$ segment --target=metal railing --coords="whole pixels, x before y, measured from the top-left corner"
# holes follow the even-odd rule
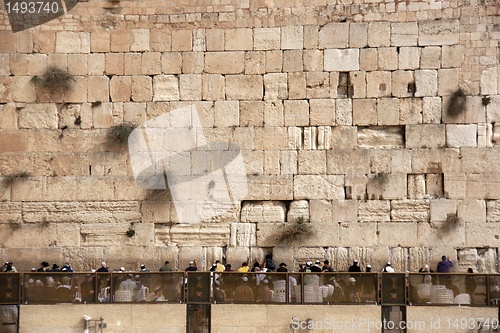
[[[0,304],[43,304],[66,303],[166,303],[212,304],[220,303],[311,304],[401,305],[413,305],[417,306],[436,305],[498,306],[500,299],[500,274],[453,274],[425,273],[298,273],[250,272],[246,273],[230,272],[165,272],[81,273],[52,273],[0,273]]]

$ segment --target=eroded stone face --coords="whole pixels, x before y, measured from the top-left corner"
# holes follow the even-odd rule
[[[316,259],[329,259],[336,270],[345,270],[354,258],[379,270],[388,259],[398,271],[415,271],[427,263],[433,267],[444,253],[452,258],[458,273],[471,266],[484,273],[497,271],[499,206],[500,76],[497,53],[498,25],[487,18],[495,14],[487,1],[470,8],[452,3],[445,9],[435,2],[381,4],[368,0],[359,4],[345,6],[347,15],[340,16],[335,5],[305,4],[289,7],[289,2],[236,2],[222,6],[212,1],[200,1],[194,6],[143,4],[150,12],[121,1],[118,8],[128,15],[111,16],[82,2],[60,22],[52,21],[33,30],[12,33],[5,16],[0,26],[0,93],[0,230],[0,255],[16,262],[17,269],[30,269],[36,262],[72,260],[76,269],[90,269],[106,258],[111,264],[133,266],[142,261],[158,267],[166,258],[181,270],[193,259],[212,261],[224,257],[234,265],[273,252],[276,260],[294,264]],[[123,148],[107,142],[108,129],[127,122],[139,126],[159,116],[195,105],[203,135],[193,135],[188,142],[171,135],[161,146],[198,147],[208,141],[239,145],[245,180],[229,190],[230,204],[207,204],[194,213],[177,205],[180,193],[165,186],[159,193],[141,188],[134,179],[131,158]],[[201,149],[179,150],[183,175],[199,177],[216,169],[217,161],[208,160]],[[55,81],[47,86],[34,83],[33,76],[42,77],[49,66],[57,66],[73,75],[71,90],[60,92]],[[280,231],[299,220],[312,225],[308,235],[279,244]],[[194,197],[220,195],[219,187],[208,184],[197,192],[180,191]],[[204,217],[191,226],[178,223],[191,213]],[[248,187],[248,194],[235,204],[234,194]],[[469,21],[470,12],[483,19]],[[173,125],[186,130],[188,122]],[[133,237],[126,236],[129,228],[136,230]]]

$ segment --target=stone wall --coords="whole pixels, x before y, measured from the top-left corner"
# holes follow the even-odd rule
[[[6,14],[0,18],[0,258],[14,261],[19,269],[29,269],[43,260],[58,263],[68,260],[79,270],[98,266],[105,259],[114,268],[136,269],[141,261],[156,269],[166,258],[182,269],[195,257],[203,268],[222,256],[235,267],[249,256],[260,259],[271,250],[277,260],[296,265],[310,259],[330,259],[335,268],[343,271],[354,258],[379,270],[388,259],[398,271],[414,271],[427,262],[434,266],[443,254],[449,255],[460,273],[470,266],[482,272],[497,272],[500,205],[500,126],[500,85],[498,47],[500,36],[499,2],[494,0],[427,1],[396,2],[387,0],[342,1],[328,0],[302,1],[279,0],[91,1],[80,3],[66,15],[34,28],[12,33]],[[137,125],[171,110],[196,105],[207,140],[238,143],[245,161],[249,194],[242,204],[217,218],[198,224],[179,224],[169,193],[153,193],[135,184],[126,148],[109,143],[108,129],[127,122]],[[52,65],[67,71],[74,77],[73,88],[65,92],[32,83]],[[298,223],[307,223],[306,236],[296,231]],[[129,228],[136,230],[133,237],[126,236]]]

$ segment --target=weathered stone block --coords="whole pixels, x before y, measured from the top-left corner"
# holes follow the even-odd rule
[[[223,51],[224,49],[224,30],[222,29],[214,28],[212,29],[207,29],[205,33],[206,35],[206,51]]]
[[[360,49],[360,70],[365,71],[374,71],[379,69],[378,64],[378,52],[376,48],[363,48],[365,49]]]
[[[190,30],[173,30],[172,33],[172,51],[192,51],[192,43],[193,45],[192,38],[193,40],[192,31]]]
[[[446,127],[446,143],[448,147],[460,148],[461,147],[477,147],[477,124],[470,124],[464,125],[456,124],[447,124]]]
[[[288,175],[278,176],[271,175],[267,176],[250,176],[248,186],[248,195],[247,199],[252,200],[291,200],[294,198],[293,193],[293,178]]]
[[[263,77],[259,75],[227,75],[225,79],[226,79],[226,95],[227,99],[242,100],[262,100],[263,96]]]
[[[297,174],[298,170],[298,164],[297,151],[293,151],[284,150],[280,151],[280,157],[281,175],[292,175]]]
[[[242,206],[241,215],[241,222],[284,222],[286,217],[286,206],[284,202],[278,201],[245,201]]]
[[[393,126],[391,127],[374,127],[362,128],[358,130],[358,146],[361,148],[390,148],[403,147],[404,145],[403,128],[398,126]]]
[[[444,45],[442,48],[442,68],[460,68],[464,62],[465,56],[465,49],[464,45]]]
[[[396,98],[381,98],[377,100],[377,125],[399,125],[399,111],[398,113],[399,105],[399,100]]]
[[[437,79],[437,71],[431,70],[416,70],[415,73],[415,84],[416,88],[415,95],[417,97],[431,96],[435,96],[438,90]]]
[[[392,200],[391,203],[391,220],[394,221],[417,222],[429,222],[429,210],[430,208],[429,201],[425,200]]]
[[[391,46],[416,46],[418,39],[418,22],[398,22],[391,24]]]
[[[459,43],[459,20],[440,20],[438,21],[423,21],[419,22],[419,38],[418,42],[420,46],[431,45],[453,45]]]
[[[366,74],[367,90],[367,97],[383,97],[391,95],[391,73],[387,71],[375,71],[373,72],[369,72]]]
[[[90,102],[97,102],[95,101],[105,102],[109,101],[109,78],[106,76],[88,76],[88,84],[87,101]]]
[[[19,110],[19,128],[23,128],[40,129],[44,128],[49,129],[58,129],[58,112],[57,108],[55,104],[47,104],[31,104]]]
[[[391,30],[391,24],[388,22],[370,22],[368,28],[368,45],[371,47],[385,47],[390,46]]]
[[[210,74],[236,74],[243,73],[245,68],[244,56],[244,52],[235,51],[233,52],[209,52],[205,53],[205,71]],[[224,59],[224,61],[220,61],[220,59]]]
[[[358,222],[377,222],[390,221],[390,201],[382,200],[381,201],[377,200],[370,200],[366,201],[358,201]]]
[[[214,105],[215,115],[215,126],[224,128],[228,127],[237,126],[239,125],[239,115],[240,111],[239,109],[239,105],[237,101],[216,101]]]
[[[280,49],[280,39],[281,33],[280,28],[254,28],[254,44],[253,46],[255,50],[273,50]]]
[[[287,99],[288,95],[287,74],[283,73],[270,73],[264,75],[265,99],[268,100],[278,100]]]
[[[401,199],[406,198],[407,190],[406,181],[407,183],[406,174],[394,173],[389,174],[379,173],[369,179],[367,185],[367,194],[369,199],[380,199],[378,200],[387,199]]]
[[[324,71],[341,71],[343,72],[359,70],[359,49],[325,49],[324,54]]]
[[[352,99],[337,99],[336,102],[336,113],[335,111],[336,123],[338,125],[353,125],[353,112]]]
[[[298,160],[298,173],[303,175],[320,174],[326,174],[326,151],[310,151],[305,150],[299,151]]]
[[[441,61],[442,57],[441,53],[442,53],[441,47],[435,46],[426,46],[428,47],[423,47],[421,51],[420,68],[425,69],[437,69],[441,68]]]
[[[309,126],[309,105],[307,101],[303,100],[284,100],[284,118],[285,126]]]
[[[441,108],[442,102],[440,97],[424,97],[423,100],[423,122],[426,123],[440,123],[441,121]]]
[[[382,47],[377,49],[378,51],[378,70],[394,70],[398,69],[398,53],[397,48],[393,47]]]
[[[418,233],[418,224],[413,222],[406,222],[400,221],[397,223],[379,223],[377,228],[378,234],[378,246],[392,246],[396,245],[399,247],[408,247],[414,245],[415,237]],[[392,260],[391,263],[397,271],[404,271],[404,268],[397,269],[397,263],[392,263]]]
[[[225,93],[225,81],[224,76],[216,74],[203,74],[202,81],[202,100],[213,100],[224,99]]]
[[[333,175],[298,175],[294,177],[294,182],[293,186],[294,190],[294,199],[344,199],[344,181],[343,176]]]
[[[363,175],[369,173],[370,162],[369,155],[369,150],[365,149],[358,149],[354,150],[350,149],[336,149],[327,151],[327,174],[358,174]]]
[[[151,101],[153,96],[152,85],[152,78],[148,76],[132,76],[132,89],[131,87],[132,100],[136,102],[144,102]]]
[[[310,121],[311,125],[335,125],[335,100],[331,99],[310,99]]]
[[[178,78],[172,75],[159,75],[154,77],[153,82],[153,101],[160,101],[179,100],[179,87]]]
[[[320,50],[307,50],[303,52],[304,71],[314,72],[318,72],[323,70],[323,65],[324,61],[323,52]]]
[[[283,52],[283,72],[302,72],[303,70],[303,57],[302,50],[286,50],[284,51]]]
[[[423,111],[422,103],[422,99],[418,98],[400,98],[400,108],[399,106],[400,113],[400,117],[399,121],[401,125],[418,124],[422,123],[422,115]]]
[[[368,45],[368,23],[360,22],[351,22],[349,28],[349,47],[354,48],[358,48],[362,49]]]
[[[303,49],[304,43],[304,35],[303,26],[283,26],[281,29],[281,49],[285,50],[288,49]]]
[[[459,173],[444,173],[444,193],[446,198],[455,199],[465,199],[466,195],[466,181],[467,179],[465,174]]]
[[[437,148],[444,147],[446,142],[446,138],[445,125],[433,124],[418,124],[414,125],[406,125],[406,148]]]
[[[224,32],[224,42],[225,50],[232,51],[249,50],[253,50],[253,33],[252,29],[248,28],[237,28],[235,29],[226,29]]]
[[[110,93],[111,101],[116,102],[125,102],[130,101],[131,97],[131,87],[132,81],[130,76],[113,76],[110,81]]]
[[[202,93],[202,74],[183,74],[179,76],[179,96],[180,100],[185,100],[196,101],[201,99]]]
[[[60,32],[56,33],[56,46],[55,51],[58,53],[90,53],[90,33],[86,32],[71,32],[68,31],[64,32]]]
[[[430,222],[442,222],[447,221],[449,215],[453,215],[457,214],[458,204],[458,200],[453,200],[440,199],[436,200],[430,200]]]
[[[161,74],[162,72],[162,66],[161,53],[159,52],[147,52],[142,54],[141,67],[142,74],[150,75],[154,75]]]
[[[307,72],[306,75],[306,98],[329,98],[330,96],[329,73],[319,72]]]
[[[310,220],[309,200],[295,200],[290,203],[289,209],[287,213],[287,222],[291,223],[302,222],[309,222]]]
[[[245,52],[245,74],[264,74],[265,72],[265,52],[263,51],[248,51],[250,52]]]
[[[231,230],[230,243],[232,247],[241,247],[256,246],[256,224],[252,223],[231,223]],[[246,260],[246,257],[240,259],[247,261]],[[248,248],[246,252],[248,255]]]
[[[131,40],[130,49],[130,50],[134,52],[138,52],[149,51],[150,49],[150,30],[148,29],[132,29],[131,32],[130,42]]]
[[[170,31],[160,30],[153,30],[151,31],[150,32],[150,42],[151,50],[155,52],[159,52],[170,51],[171,49],[171,33]]]
[[[409,70],[418,69],[420,66],[420,48],[414,47],[401,47],[399,51],[399,69],[404,70],[406,70],[411,69]]]
[[[337,48],[347,48],[349,43],[349,23],[330,23],[321,27],[319,31],[319,42],[318,46],[320,49]]]
[[[376,99],[354,99],[352,102],[352,124],[360,126],[373,125],[377,125],[377,108]]]
[[[451,69],[444,69],[438,70],[438,95],[443,96],[451,95],[457,91],[458,89],[459,74],[458,69],[455,68]]]

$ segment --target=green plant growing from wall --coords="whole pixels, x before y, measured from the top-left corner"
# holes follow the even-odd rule
[[[131,238],[134,237],[136,232],[135,231],[133,228],[134,227],[129,227],[129,228],[126,232],[127,236]]]
[[[46,91],[52,93],[64,93],[68,91],[72,88],[75,81],[74,77],[67,71],[56,66],[49,66],[41,76],[32,76],[31,82]]]
[[[299,217],[295,222],[289,223],[283,228],[280,228],[279,233],[277,236],[277,243],[288,243],[301,240],[311,235],[312,233],[312,226],[310,223],[306,222],[304,217]]]
[[[466,108],[466,98],[465,94],[462,89],[459,89],[453,93],[450,97],[450,98],[446,111],[447,113],[450,117],[454,118],[465,112]]]
[[[128,138],[131,133],[134,129],[135,128],[134,126],[130,124],[124,123],[125,124],[116,125],[110,128],[108,132],[107,137],[108,143],[119,146],[126,146],[128,142]]]

